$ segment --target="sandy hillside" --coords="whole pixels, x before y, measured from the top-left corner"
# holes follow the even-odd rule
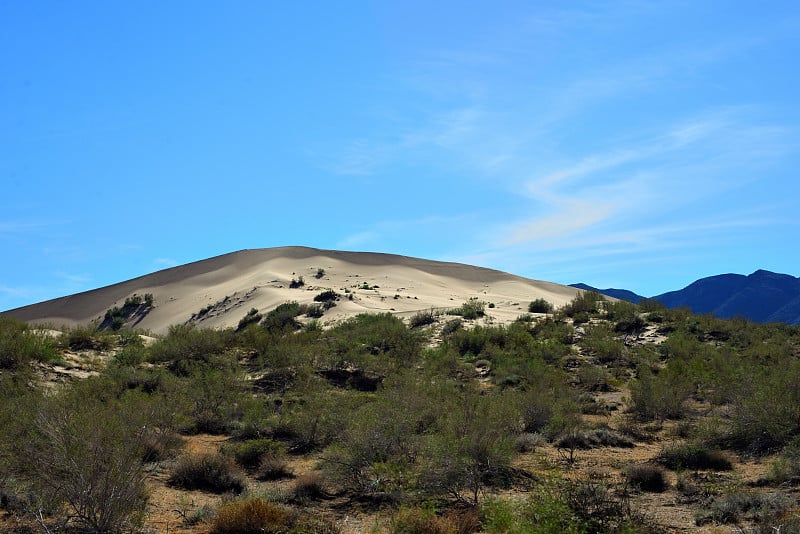
[[[327,312],[321,321],[333,321],[364,312],[389,312],[408,317],[422,310],[455,307],[472,297],[495,305],[485,310],[497,322],[511,321],[526,311],[530,300],[543,298],[557,307],[570,301],[578,292],[576,288],[524,278],[494,270],[455,263],[440,262],[387,254],[333,251],[299,247],[244,250],[164,270],[106,287],[11,310],[3,313],[33,323],[47,323],[57,327],[75,325],[101,319],[109,308],[122,305],[127,297],[152,293],[155,305],[135,326],[156,333],[164,333],[171,324],[184,323],[206,308],[198,324],[209,327],[235,326],[252,307],[265,312],[286,301],[309,303],[323,290],[332,289],[343,296],[338,305]],[[289,288],[291,281],[301,278],[306,282],[301,288]],[[324,270],[324,276],[317,278],[319,269]]]

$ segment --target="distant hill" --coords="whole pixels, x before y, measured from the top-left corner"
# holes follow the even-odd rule
[[[655,297],[669,307],[689,306],[694,313],[711,313],[720,317],[729,318],[740,315],[758,322],[783,322],[791,324],[800,324],[800,278],[785,274],[776,273],[764,270],[758,270],[749,275],[726,274],[704,278],[696,281],[681,290],[669,292]]]
[[[645,297],[639,295],[629,290],[612,288],[602,289],[595,288],[586,284],[578,283],[569,285],[572,287],[589,291],[594,291],[610,297],[637,303]]]
[[[333,323],[361,313],[389,313],[408,318],[424,310],[445,310],[462,305],[467,299],[476,298],[492,306],[485,311],[492,320],[500,323],[511,322],[527,310],[529,302],[541,298],[558,307],[565,305],[580,292],[575,288],[521,277],[490,269],[455,263],[434,261],[390,254],[325,250],[302,247],[281,247],[266,249],[243,250],[160,271],[120,283],[11,310],[1,313],[32,323],[69,327],[94,321],[110,323],[117,319],[125,326],[134,326],[160,334],[165,333],[170,325],[188,322],[209,327],[234,327],[253,309],[263,314],[288,301],[311,305],[321,292],[332,290],[338,294],[337,305],[326,311],[319,321],[324,324]]]
[[[709,313],[722,318],[741,316],[757,322],[784,322],[790,324],[800,324],[800,278],[789,275],[762,270],[758,270],[749,275],[731,274],[717,275],[700,279],[680,290],[668,292],[651,297],[662,302],[669,308],[688,306],[694,313]],[[572,287],[588,290],[593,290],[612,297],[638,302],[644,297],[630,291],[617,289],[597,289],[585,284],[572,284]]]

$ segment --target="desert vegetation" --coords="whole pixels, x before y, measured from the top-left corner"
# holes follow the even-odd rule
[[[681,511],[690,528],[726,524],[767,532],[774,527],[790,533],[798,524],[797,490],[800,480],[800,328],[720,319],[656,306],[611,302],[587,292],[560,310],[535,301],[518,321],[498,326],[484,319],[486,304],[475,298],[445,313],[422,310],[405,320],[391,314],[360,315],[323,327],[311,318],[320,317],[341,295],[327,289],[309,306],[290,301],[270,310],[249,310],[236,329],[202,329],[192,323],[174,326],[148,346],[130,329],[104,331],[90,325],[57,333],[0,318],[0,491],[5,524],[47,531],[118,532],[153,531],[153,488],[186,496],[182,502],[191,503],[202,494],[205,504],[183,504],[172,516],[172,531],[237,532],[663,532]],[[44,370],[69,354],[106,359],[89,377],[48,384]],[[657,514],[657,499],[680,503],[667,514]],[[196,450],[198,441],[216,444],[209,450]]]

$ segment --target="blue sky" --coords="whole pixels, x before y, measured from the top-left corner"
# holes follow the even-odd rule
[[[762,268],[800,276],[800,179],[800,5],[795,2],[594,1],[590,2],[206,2],[22,2],[0,0],[0,300],[2,310],[110,284],[167,267],[241,249],[289,245],[386,252],[487,266],[538,279],[626,288],[647,296],[682,287],[700,277],[729,272],[747,273]]]

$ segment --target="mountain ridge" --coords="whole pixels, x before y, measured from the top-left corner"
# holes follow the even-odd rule
[[[800,324],[800,277],[759,269],[748,275],[728,273],[701,278],[681,289],[650,297],[661,302],[669,308],[688,306],[694,313],[709,313],[722,318],[730,318],[742,316],[756,322],[783,322],[789,324]],[[597,291],[603,294],[636,302],[644,297],[630,291],[615,289],[606,290],[594,288],[586,284],[571,284],[572,287]]]

